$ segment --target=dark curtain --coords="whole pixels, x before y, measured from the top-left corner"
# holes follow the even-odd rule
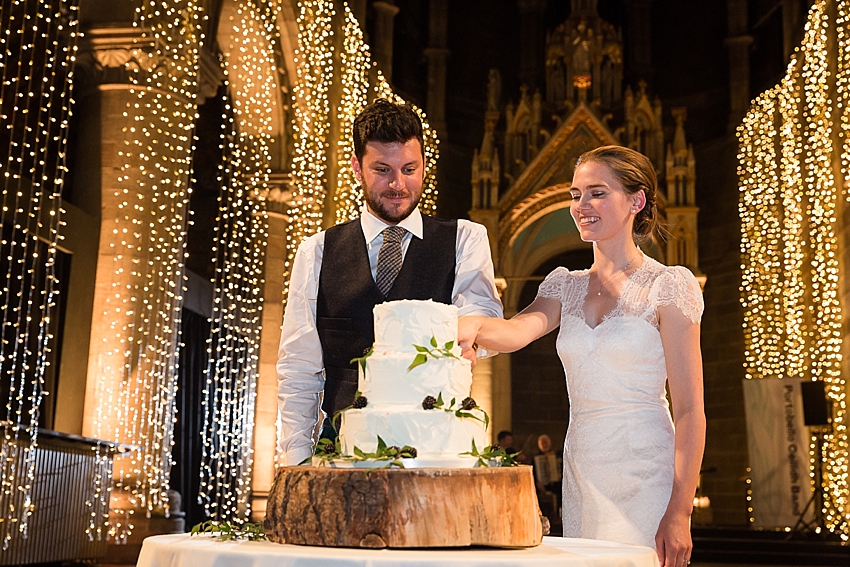
[[[181,349],[179,359],[178,391],[176,398],[177,418],[174,431],[174,445],[172,455],[174,462],[170,479],[170,486],[181,494],[185,513],[187,530],[196,524],[206,520],[203,507],[198,501],[201,459],[201,431],[203,423],[203,409],[201,404],[204,390],[204,372],[208,361],[207,348],[207,340],[210,334],[210,324],[207,317],[183,308],[182,313]]]

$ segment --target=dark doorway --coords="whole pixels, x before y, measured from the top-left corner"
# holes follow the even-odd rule
[[[557,329],[513,354],[511,361],[512,397],[512,429],[516,446],[530,457],[537,451],[536,438],[542,434],[550,435],[555,452],[561,452],[568,424],[569,414],[569,398],[566,390],[564,371],[556,351]],[[588,269],[594,260],[591,248],[570,251],[552,258],[537,268],[533,275],[543,277],[560,265],[572,270]],[[526,281],[520,296],[519,306],[520,310],[535,299],[541,279]]]
[[[183,308],[182,313],[181,347],[179,359],[178,389],[175,402],[177,411],[177,418],[174,430],[174,446],[172,452],[173,463],[170,479],[170,487],[182,494],[182,509],[186,514],[186,529],[207,519],[203,507],[198,501],[200,485],[200,472],[202,452],[200,433],[203,425],[203,407],[201,403],[204,394],[205,374],[208,358],[207,347],[210,334],[210,324],[207,317]]]

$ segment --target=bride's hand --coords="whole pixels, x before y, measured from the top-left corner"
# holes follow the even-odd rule
[[[690,531],[690,515],[675,513],[668,510],[662,518],[655,538],[656,550],[661,567],[682,567],[689,564],[693,546]]]
[[[458,319],[458,344],[461,348],[462,352],[462,356],[471,361],[473,368],[477,361],[476,353],[477,349],[476,339],[481,325],[481,321],[485,318],[477,316],[463,316]]]

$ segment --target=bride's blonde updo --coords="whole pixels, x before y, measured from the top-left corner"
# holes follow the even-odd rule
[[[576,163],[576,170],[579,165],[591,162],[601,163],[608,166],[615,177],[623,187],[627,195],[632,195],[643,190],[646,198],[646,204],[635,216],[633,228],[633,233],[636,239],[641,240],[652,238],[659,228],[659,218],[657,202],[657,177],[655,169],[649,158],[640,153],[627,147],[611,145],[596,148],[581,155]]]

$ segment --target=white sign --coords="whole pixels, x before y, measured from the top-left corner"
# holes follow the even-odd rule
[[[541,454],[534,457],[534,470],[538,482],[545,486],[549,484],[561,481],[562,477],[562,468],[560,460],[555,453],[545,455]]]
[[[809,474],[810,452],[810,433],[804,422],[801,386],[802,378],[771,379],[744,379],[743,387],[748,435],[748,444],[751,474],[752,514],[754,527],[775,528],[794,527],[811,499],[813,492]],[[814,503],[806,511],[803,521],[811,521]]]

